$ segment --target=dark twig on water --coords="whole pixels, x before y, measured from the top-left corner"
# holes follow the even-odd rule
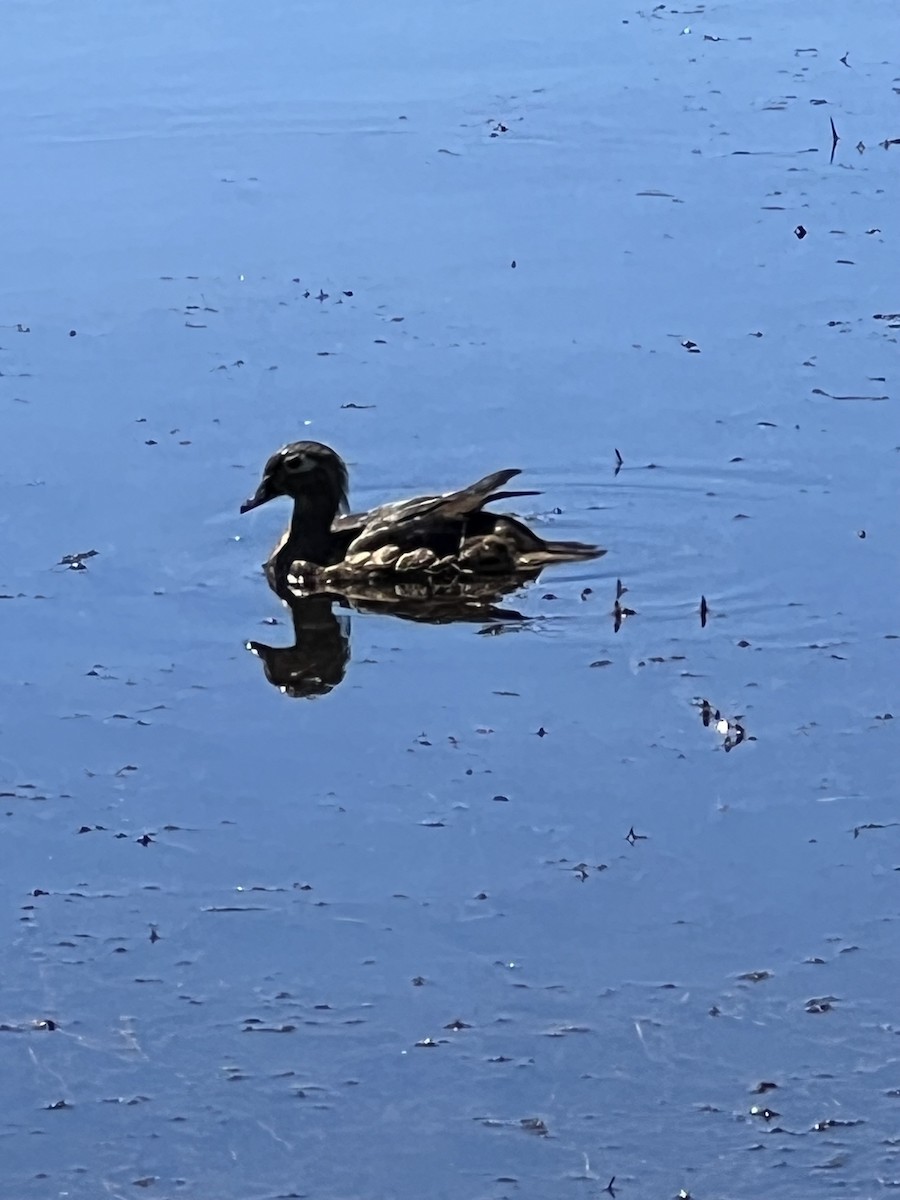
[[[830,159],[830,163],[833,164],[838,143],[840,139],[835,126],[833,118],[830,118],[832,137],[833,138]]]

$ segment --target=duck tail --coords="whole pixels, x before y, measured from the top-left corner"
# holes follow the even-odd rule
[[[495,491],[488,495],[482,503],[482,506],[495,501],[517,498],[542,495],[541,490],[509,490]]]
[[[606,549],[592,544],[570,541],[546,541],[540,548],[523,554],[521,560],[523,566],[536,568],[557,563],[576,561],[584,561],[599,558],[607,553]]]

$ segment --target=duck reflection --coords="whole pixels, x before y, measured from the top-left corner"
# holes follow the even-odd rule
[[[344,593],[316,591],[304,592],[276,579],[272,588],[290,612],[293,626],[294,645],[276,646],[253,640],[244,644],[262,663],[267,680],[285,694],[294,697],[313,698],[326,695],[342,682],[351,656],[350,645],[351,611],[389,615],[400,619],[435,625],[461,622],[491,624],[522,622],[527,618],[518,610],[497,605],[502,596],[519,588],[522,578],[504,582],[457,582],[441,587],[410,582],[386,584],[360,583]]]
[[[276,646],[257,641],[248,641],[245,647],[261,660],[267,681],[287,695],[311,698],[327,694],[343,680],[350,655],[350,617],[345,614],[338,616],[333,611],[333,599],[326,594],[285,600],[293,621],[294,645]]]

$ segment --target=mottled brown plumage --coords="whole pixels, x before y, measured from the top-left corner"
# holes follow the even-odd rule
[[[495,472],[458,491],[391,502],[362,513],[346,514],[347,467],[335,451],[321,443],[308,441],[288,444],[268,459],[257,492],[240,507],[243,513],[281,495],[292,497],[295,505],[290,526],[265,565],[273,586],[285,578],[292,586],[336,588],[359,581],[392,579],[445,581],[457,576],[469,578],[533,578],[547,565],[595,558],[606,552],[597,546],[574,542],[544,540],[514,516],[487,511],[485,506],[494,501],[539,494],[533,491],[506,491],[500,489],[521,472],[515,468]]]

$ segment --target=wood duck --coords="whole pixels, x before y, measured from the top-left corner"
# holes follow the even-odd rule
[[[391,502],[361,513],[347,514],[348,475],[344,462],[332,448],[315,441],[300,441],[285,445],[268,459],[257,492],[245,501],[240,510],[243,514],[281,495],[293,498],[294,506],[290,525],[264,565],[271,584],[286,579],[291,586],[334,587],[370,580],[445,581],[459,575],[470,579],[535,578],[546,565],[597,558],[607,551],[592,544],[544,540],[514,516],[485,510],[490,502],[540,494],[535,491],[500,490],[521,471],[515,468],[495,472],[458,491]]]

